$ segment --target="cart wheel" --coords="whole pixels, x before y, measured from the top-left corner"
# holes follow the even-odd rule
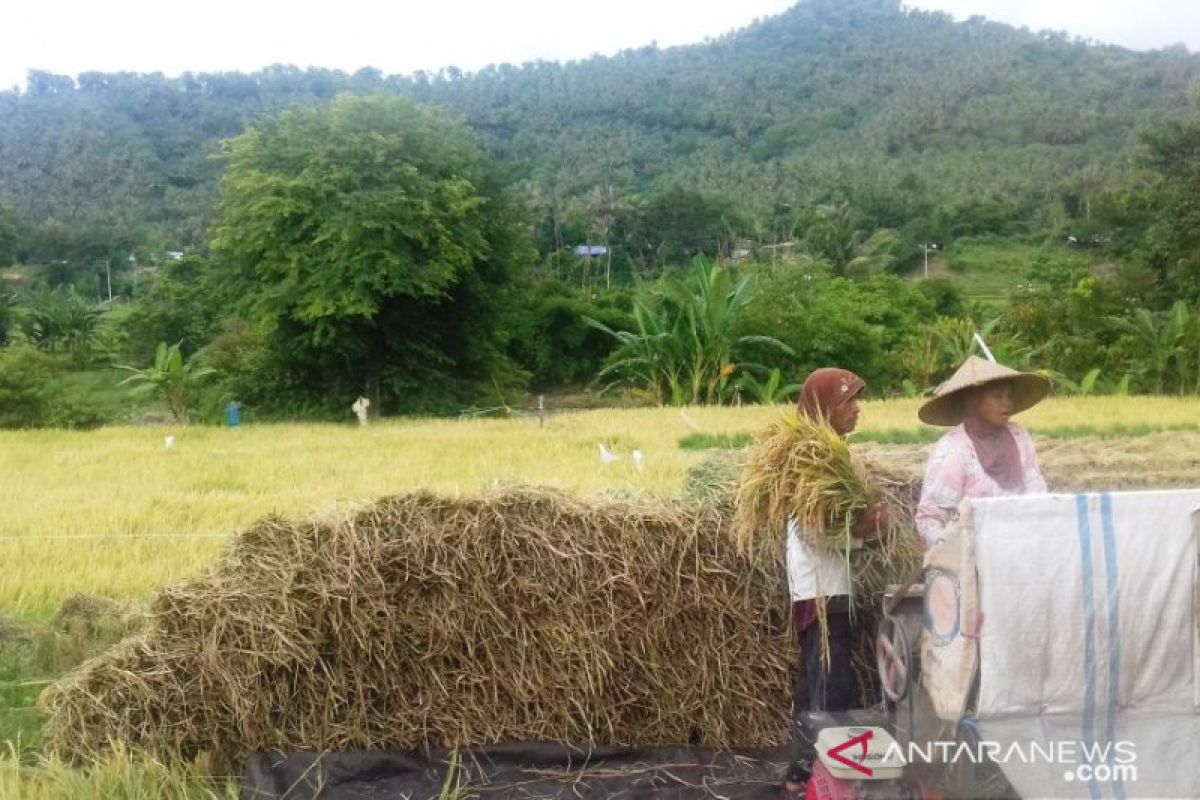
[[[876,661],[885,698],[892,703],[898,703],[906,697],[910,686],[913,663],[913,657],[908,636],[901,621],[893,615],[887,615],[881,621],[877,632],[875,644]]]

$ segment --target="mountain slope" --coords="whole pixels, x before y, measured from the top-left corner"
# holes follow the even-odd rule
[[[559,216],[569,200],[604,186],[629,203],[677,184],[723,197],[750,221],[767,222],[777,208],[847,198],[876,225],[909,226],[968,208],[984,229],[1012,223],[1036,226],[1057,214],[1071,214],[1125,175],[1139,127],[1188,111],[1188,97],[1200,78],[1200,57],[1178,50],[1143,53],[1040,35],[979,19],[957,24],[944,14],[908,11],[887,0],[809,0],[784,13],[703,44],[667,49],[649,48],[578,62],[496,66],[468,76],[448,68],[437,75],[383,76],[375,70],[346,73],[278,67],[247,75],[232,73],[181,76],[84,73],[78,80],[34,72],[27,93],[0,92],[0,202],[9,202],[24,226],[26,258],[84,257],[89,248],[123,249],[144,242],[168,248],[202,244],[220,171],[219,140],[238,134],[255,119],[294,103],[322,102],[341,92],[393,92],[445,106],[468,119],[498,156],[514,162],[514,180],[525,180],[534,214]]]

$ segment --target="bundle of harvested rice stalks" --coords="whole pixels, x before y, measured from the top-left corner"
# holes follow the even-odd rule
[[[336,522],[264,520],[243,534],[207,576],[159,593],[144,633],[91,661],[42,695],[48,747],[60,755],[85,759],[117,744],[170,761],[205,754],[212,764],[230,764],[259,749],[413,749],[531,741],[634,745],[693,743],[713,747],[764,746],[787,742],[790,649],[781,575],[745,562],[734,546],[727,519],[710,506],[661,503],[585,502],[551,491],[512,489],[479,497],[447,498],[421,492],[387,499]]]
[[[883,504],[886,524],[877,540],[868,540],[863,548],[852,551],[851,555],[854,590],[874,599],[889,586],[912,581],[923,561],[924,549],[915,525],[916,511],[920,496],[920,481],[902,470],[896,470],[877,461],[857,459],[869,482],[878,493],[875,497]]]
[[[904,580],[920,562],[921,548],[913,524],[919,489],[908,475],[856,458],[845,440],[828,425],[792,411],[765,430],[749,457],[737,492],[734,528],[739,547],[748,555],[765,553],[772,560],[782,563],[787,522],[795,519],[800,534],[814,547],[843,555],[853,567],[856,589],[873,595],[892,583]],[[877,538],[856,549],[851,531],[857,519],[873,502],[883,505],[883,526]]]

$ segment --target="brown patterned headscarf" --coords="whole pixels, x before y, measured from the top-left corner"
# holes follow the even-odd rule
[[[798,401],[798,411],[814,419],[827,420],[833,411],[866,389],[866,382],[854,373],[840,368],[821,368],[812,372],[804,382]]]

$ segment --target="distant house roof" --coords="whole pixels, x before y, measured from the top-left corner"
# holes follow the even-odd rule
[[[602,256],[607,255],[607,247],[598,245],[579,245],[574,248],[575,255],[580,256]]]

